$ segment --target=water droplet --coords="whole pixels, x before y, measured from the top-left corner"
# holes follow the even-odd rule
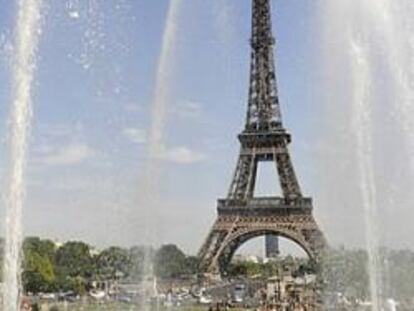
[[[71,19],[78,19],[80,18],[80,14],[79,11],[69,11],[68,14]]]

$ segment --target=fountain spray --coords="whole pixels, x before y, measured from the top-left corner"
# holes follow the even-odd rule
[[[21,286],[20,281],[22,234],[22,212],[25,195],[25,176],[27,151],[32,111],[31,106],[31,94],[36,66],[35,58],[41,32],[42,6],[42,0],[19,0],[17,4],[18,11],[16,27],[15,56],[13,70],[13,96],[10,117],[10,157],[9,186],[6,201],[7,206],[4,274],[3,311],[15,311],[19,309]]]
[[[382,270],[381,260],[379,252],[379,232],[378,228],[379,220],[377,206],[377,192],[373,166],[372,119],[371,120],[372,112],[370,93],[371,87],[370,70],[365,47],[359,42],[351,39],[351,52],[354,57],[353,70],[354,90],[353,107],[354,123],[353,128],[355,128],[357,157],[359,168],[359,185],[361,189],[365,220],[365,231],[367,243],[368,259],[368,265],[370,292],[373,311],[381,311],[383,297],[381,279]]]
[[[394,166],[392,170],[385,170],[376,176],[376,162],[383,157],[390,161],[402,156],[411,159],[411,177],[413,172],[414,128],[413,108],[414,94],[414,72],[413,68],[414,55],[413,24],[414,5],[411,0],[365,0],[357,1],[339,0],[334,2],[322,0],[326,19],[325,30],[327,43],[323,63],[332,78],[325,89],[338,93],[331,98],[337,104],[334,108],[340,112],[334,120],[337,128],[351,129],[353,139],[349,139],[351,150],[355,150],[355,154],[358,165],[349,177],[358,176],[357,182],[361,191],[361,204],[364,220],[371,298],[374,310],[380,310],[384,307],[386,295],[385,291],[386,285],[383,259],[380,250],[381,244],[385,239],[385,229],[380,227],[380,215],[388,208],[395,208],[394,204],[385,205],[385,201],[394,202],[402,197],[402,193],[395,190],[391,191],[389,185],[384,187],[384,178],[388,174],[396,175],[400,167]],[[398,147],[399,154],[391,153],[387,135],[382,136],[384,129],[397,130],[395,134],[401,136],[405,148]],[[341,184],[339,188],[343,194],[351,188],[354,192],[353,185]],[[391,121],[396,124],[396,129],[390,126]],[[380,167],[386,166],[388,162],[383,162]]]
[[[166,23],[162,39],[161,51],[158,62],[154,92],[154,97],[151,109],[151,121],[148,133],[147,150],[147,159],[144,167],[143,186],[142,192],[145,199],[146,211],[146,238],[152,245],[156,244],[156,232],[155,232],[157,217],[156,213],[159,202],[160,168],[158,161],[160,157],[165,151],[164,134],[167,114],[167,108],[171,102],[171,89],[174,78],[173,74],[174,70],[174,53],[176,44],[177,30],[177,23],[183,0],[170,1],[166,19]],[[157,295],[155,284],[154,270],[152,259],[151,248],[145,250],[144,259],[143,270],[144,290],[147,292],[152,292],[152,295]],[[154,282],[148,282],[151,278]]]

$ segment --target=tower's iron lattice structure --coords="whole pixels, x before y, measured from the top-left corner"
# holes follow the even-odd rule
[[[272,32],[270,0],[253,0],[252,17],[251,58],[249,93],[245,127],[242,133],[238,136],[241,146],[240,152],[235,171],[228,193],[227,198],[218,200],[218,216],[207,238],[199,251],[200,265],[201,271],[207,274],[225,274],[228,265],[233,255],[240,245],[252,238],[260,236],[282,236],[298,243],[315,263],[320,263],[322,251],[325,246],[325,239],[312,214],[312,199],[303,196],[291,159],[288,149],[288,145],[291,141],[291,135],[284,129],[280,108],[273,50],[275,42]],[[254,193],[258,164],[263,161],[271,161],[275,163],[282,193],[280,197],[255,197]]]

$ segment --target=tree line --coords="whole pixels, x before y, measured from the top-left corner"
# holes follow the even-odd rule
[[[86,243],[79,241],[72,241],[59,245],[49,240],[36,237],[28,237],[23,244],[22,283],[25,291],[33,293],[45,292],[70,291],[82,294],[88,290],[88,286],[94,281],[102,281],[121,280],[127,282],[138,282],[142,280],[146,267],[146,263],[151,262],[154,275],[161,279],[166,278],[177,278],[197,274],[198,262],[196,257],[187,255],[175,245],[171,244],[162,246],[158,249],[141,246],[126,248],[114,246],[98,251]],[[366,251],[339,248],[330,250],[324,262],[324,270],[326,287],[329,291],[343,293],[349,297],[364,298],[369,298],[369,279],[367,266],[368,258]],[[411,298],[414,291],[414,252],[410,250],[391,250],[383,249],[381,252],[382,272],[385,296],[402,300]],[[282,274],[287,271],[299,277],[314,271],[312,263],[302,258],[287,256],[267,263],[233,262],[229,267],[228,272],[230,277],[251,277],[259,275],[264,278]]]
[[[325,276],[327,289],[333,291],[342,293],[349,297],[353,297],[365,299],[369,299],[369,289],[368,256],[366,250],[348,250],[350,249],[341,248],[330,251],[325,261]],[[414,252],[411,250],[392,250],[384,248],[380,250],[378,260],[380,269],[379,273],[380,277],[380,283],[382,294],[385,298],[394,298],[401,301],[407,301],[412,299],[414,290]]]
[[[22,278],[22,284],[25,291],[32,293],[66,291],[73,291],[79,294],[85,293],[92,282],[97,281],[109,281],[120,280],[134,282],[139,282],[143,277],[146,263],[150,262],[154,275],[160,278],[175,278],[196,273],[198,263],[196,257],[186,255],[175,245],[165,245],[157,249],[140,246],[129,248],[123,248],[115,246],[109,247],[101,251],[96,251],[89,245],[80,241],[71,241],[58,246],[50,240],[43,240],[37,237],[29,237],[24,240],[23,247]]]

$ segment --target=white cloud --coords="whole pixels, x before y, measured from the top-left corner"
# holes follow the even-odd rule
[[[56,139],[60,140],[65,139],[69,137],[73,137],[77,135],[80,135],[83,131],[83,125],[79,122],[75,122],[77,123],[57,124],[42,124],[38,125],[38,130],[42,137],[49,139]]]
[[[128,112],[142,112],[142,105],[140,105],[134,102],[129,102],[124,105],[124,110]]]
[[[145,130],[141,129],[133,128],[126,128],[124,129],[123,130],[123,135],[131,142],[137,144],[142,144],[146,142],[146,134]]]
[[[186,100],[181,102],[177,105],[176,111],[179,117],[183,118],[192,119],[197,119],[201,117],[203,112],[203,107],[201,103],[194,101],[190,101]]]
[[[176,147],[169,149],[165,149],[163,153],[160,156],[161,159],[171,162],[181,164],[191,164],[204,161],[207,157],[202,153],[195,151],[192,150],[187,147],[183,146],[178,146],[180,147]]]
[[[85,144],[79,143],[74,143],[76,144],[71,144],[57,148],[44,149],[44,153],[40,155],[38,162],[44,165],[56,166],[73,165],[79,164],[91,158],[95,155],[95,151],[89,146]]]

